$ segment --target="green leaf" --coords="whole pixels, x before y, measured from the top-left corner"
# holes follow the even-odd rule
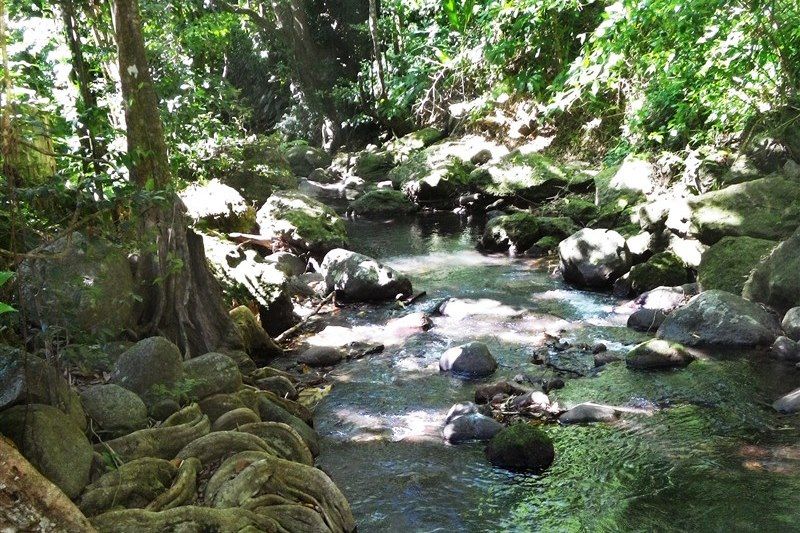
[[[8,271],[0,271],[0,286],[3,286],[8,280],[14,276],[14,272]]]
[[[18,312],[14,308],[7,304],[2,302],[0,302],[0,315],[7,313],[14,312]]]

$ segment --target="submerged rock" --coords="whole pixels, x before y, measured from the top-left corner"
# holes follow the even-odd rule
[[[626,364],[628,368],[643,370],[675,368],[676,367],[685,367],[695,359],[682,345],[675,343],[660,339],[652,339],[636,346],[626,355]]]
[[[492,418],[486,416],[476,412],[457,416],[448,421],[444,428],[443,433],[445,441],[451,444],[458,444],[471,441],[482,441],[489,440],[502,430],[504,426]]]
[[[587,402],[578,405],[561,414],[557,421],[562,424],[579,424],[599,422],[611,422],[617,419],[618,415],[617,410],[611,406],[604,405]]]
[[[498,365],[496,361],[485,344],[481,342],[472,342],[467,344],[449,349],[443,353],[440,359],[439,364],[440,371],[452,371],[453,373],[475,378],[484,377],[492,374],[496,370]]]
[[[625,244],[625,239],[616,231],[592,229],[586,228],[579,231],[566,239],[559,244],[559,252],[561,271],[565,280],[578,285],[595,288],[605,288],[610,286],[615,280],[623,275],[630,267],[631,260]]]
[[[69,498],[75,498],[88,483],[93,456],[92,448],[87,438],[77,426],[57,408],[47,405],[32,404],[15,406],[0,413],[0,433],[11,439],[26,458],[34,467],[63,491]]]
[[[332,366],[337,364],[343,360],[345,355],[343,351],[337,348],[329,346],[313,346],[304,351],[298,358],[298,362],[314,367],[319,367]]]
[[[522,471],[541,472],[550,467],[555,457],[555,453],[552,439],[543,431],[528,423],[517,423],[499,432],[490,442],[486,449],[486,456],[493,465],[515,471]]]
[[[786,414],[796,413],[796,412],[800,411],[800,388],[798,388],[780,398],[773,403],[773,408],[779,412]]]
[[[298,249],[321,255],[335,248],[346,246],[348,239],[343,220],[330,208],[316,200],[299,193],[283,191],[274,193],[259,210],[256,218],[260,228],[260,233],[264,238],[283,242]]]
[[[410,280],[388,267],[367,256],[342,249],[334,249],[326,255],[321,266],[321,271],[325,277],[328,291],[336,291],[337,298],[344,301],[379,301],[395,299],[399,295],[407,296],[411,294],[412,288]]]
[[[665,320],[656,334],[660,338],[680,343],[689,346],[727,346],[742,347],[771,345],[781,331],[777,320],[758,305],[733,294],[717,290],[703,292],[690,300],[687,305],[672,312]]]

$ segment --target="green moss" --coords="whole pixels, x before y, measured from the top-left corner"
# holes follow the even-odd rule
[[[410,214],[416,210],[415,206],[406,196],[403,192],[390,189],[383,189],[379,190],[371,191],[355,200],[351,205],[353,211],[356,215],[368,217],[385,217]]]
[[[577,196],[568,196],[570,197],[560,198],[548,203],[542,207],[542,214],[553,216],[568,217],[580,225],[586,225],[599,216],[600,211],[593,201]]]
[[[778,243],[773,241],[748,237],[725,237],[708,249],[703,255],[698,271],[698,281],[703,290],[719,289],[736,294],[740,294],[751,272],[772,250]]]
[[[298,234],[305,240],[309,242],[318,242],[339,243],[343,246],[347,241],[347,235],[344,223],[341,219],[337,218],[334,220],[326,220],[318,216],[301,211],[289,211],[284,214],[283,219],[287,220],[295,227]]]
[[[492,464],[513,470],[524,471],[541,471],[549,467],[554,458],[554,448],[552,439],[545,432],[531,424],[522,422],[515,424],[499,432],[490,442],[486,450],[486,455]]]
[[[637,294],[653,289],[660,286],[675,286],[683,284],[688,281],[687,271],[686,267],[680,259],[671,252],[662,252],[654,255],[645,263],[634,266],[629,273],[632,291]]]
[[[354,171],[357,176],[369,181],[376,181],[384,179],[393,179],[387,176],[391,170],[395,167],[396,163],[394,155],[390,152],[382,151],[375,152],[369,151],[364,151],[359,153],[356,159]]]
[[[565,188],[577,177],[576,172],[571,167],[558,165],[545,156],[536,153],[523,155],[518,152],[512,152],[498,163],[481,170],[485,181],[487,174],[490,180],[484,188],[487,193],[499,196],[507,196],[517,194],[529,196],[534,193],[537,199],[547,197],[560,189]],[[532,189],[546,189],[539,192]]]
[[[501,216],[491,220],[488,224],[483,236],[482,243],[488,250],[498,250],[507,249],[512,246],[518,251],[526,250],[545,237],[550,237],[559,242],[576,231],[576,227],[570,218],[562,217],[538,217],[528,212],[522,212],[509,215]]]
[[[538,240],[534,245],[541,250],[548,252],[555,250],[558,246],[562,239],[555,237],[551,236],[547,236]]]

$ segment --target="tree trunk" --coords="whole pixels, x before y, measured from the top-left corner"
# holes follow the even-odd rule
[[[378,23],[378,13],[377,0],[369,0],[369,27],[373,48],[373,54],[376,67],[380,98],[383,99],[386,95],[386,90],[383,65],[383,55],[381,51],[381,47]]]
[[[173,193],[171,175],[156,93],[149,71],[141,28],[141,21],[136,0],[114,0],[115,33],[117,42],[122,93],[124,103],[131,179],[143,190],[161,192],[167,201],[150,207],[141,216],[141,243],[154,243],[154,251],[143,248],[137,264],[137,278],[143,299],[141,307],[140,332],[143,336],[162,335],[176,343],[187,359],[218,349],[240,348],[241,341],[224,306],[220,288],[208,270],[201,237],[189,229],[183,202]]]

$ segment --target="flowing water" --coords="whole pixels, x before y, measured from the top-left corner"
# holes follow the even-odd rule
[[[642,337],[624,328],[624,317],[614,312],[618,302],[606,295],[570,289],[560,281],[551,264],[482,255],[475,251],[476,230],[453,216],[436,215],[405,222],[350,222],[349,233],[355,250],[372,256],[411,276],[416,290],[427,290],[428,297],[405,310],[394,306],[355,308],[338,313],[331,328],[309,341],[340,343],[352,338],[384,342],[385,352],[339,365],[329,376],[335,387],[317,408],[315,418],[324,443],[318,463],[342,489],[352,505],[361,532],[422,531],[800,531],[800,445],[797,418],[778,417],[769,406],[772,400],[800,383],[795,371],[756,354],[715,354],[682,370],[650,373],[628,371],[623,362],[612,362],[594,376],[566,380],[566,388],[550,393],[563,407],[586,401],[645,408],[651,413],[625,415],[618,423],[545,428],[555,441],[556,462],[541,476],[513,474],[487,464],[481,443],[447,446],[441,439],[442,421],[452,404],[473,399],[475,385],[510,378],[521,372],[548,377],[547,369],[530,363],[531,353],[544,342],[544,334],[563,330],[562,338],[582,342],[602,341],[619,354]],[[472,340],[486,341],[501,366],[488,380],[466,382],[438,372],[438,356],[448,347]],[[459,299],[447,317],[433,317],[434,328],[416,333],[393,319],[428,309],[447,296]]]

